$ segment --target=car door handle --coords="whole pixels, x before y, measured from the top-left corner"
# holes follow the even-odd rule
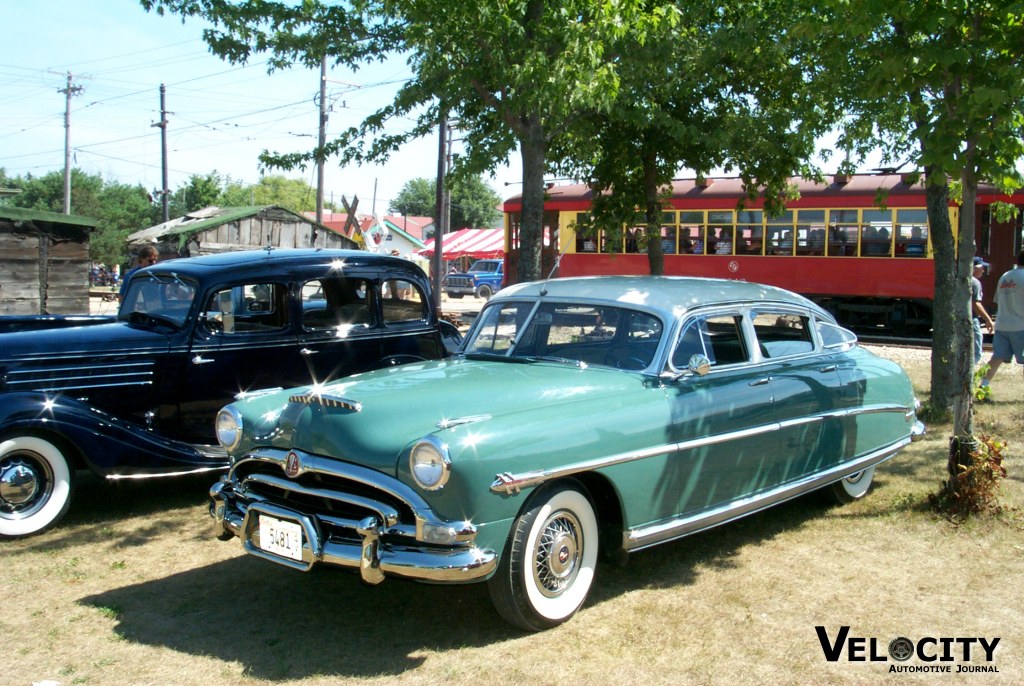
[[[769,376],[752,381],[747,385],[752,386],[758,386],[767,384],[771,382],[771,377]]]
[[[829,373],[837,371],[837,365],[830,365],[817,370],[821,373]]]
[[[214,362],[213,359],[204,358],[201,354],[196,354],[192,359],[192,363],[195,365],[199,365],[206,364]]]
[[[310,349],[304,347],[299,351],[301,355],[306,356],[310,356],[318,353],[320,351]]]

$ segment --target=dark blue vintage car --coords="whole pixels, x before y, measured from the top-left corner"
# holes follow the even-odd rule
[[[216,442],[214,417],[226,402],[265,390],[328,381],[366,370],[447,356],[461,342],[457,329],[437,318],[428,281],[422,270],[407,260],[355,251],[267,250],[230,253],[163,262],[132,274],[117,318],[15,318],[0,325],[0,537],[36,534],[57,522],[69,508],[77,469],[88,469],[108,479],[177,475],[226,468],[228,456]]]

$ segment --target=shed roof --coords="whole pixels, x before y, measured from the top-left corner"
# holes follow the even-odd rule
[[[15,221],[70,225],[88,227],[95,227],[99,224],[99,220],[93,218],[76,215],[71,215],[39,210],[20,208],[0,206],[0,218]]]
[[[292,215],[299,221],[316,225],[315,221],[282,207],[270,205],[266,206],[226,207],[209,207],[188,213],[178,218],[133,233],[128,236],[129,243],[151,242],[170,236],[201,231],[245,218],[252,217],[271,210]]]

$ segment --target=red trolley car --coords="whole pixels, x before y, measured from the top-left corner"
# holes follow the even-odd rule
[[[834,175],[827,184],[794,178],[798,195],[780,216],[768,216],[760,201],[746,201],[742,210],[737,207],[745,195],[739,178],[677,179],[663,205],[661,233],[665,274],[730,278],[771,284],[804,294],[832,311],[842,323],[853,327],[882,326],[898,330],[927,329],[930,324],[934,277],[934,265],[923,183],[911,183],[908,175]],[[578,234],[575,227],[586,219],[594,193],[587,185],[551,186],[547,192],[544,217],[546,239],[542,257],[545,275],[553,268],[560,253],[556,276],[650,273],[643,240],[634,240],[644,229],[630,226],[614,238]],[[1011,202],[1024,210],[1024,191],[1007,197],[986,186],[978,189],[976,239],[977,253],[993,266],[983,285],[989,301],[999,274],[1012,267],[1022,246],[1022,212],[1012,223],[998,224],[989,209],[993,201]],[[505,202],[506,278],[514,278],[518,256],[518,230],[522,198],[514,197]],[[958,207],[950,206],[951,221],[957,226]]]

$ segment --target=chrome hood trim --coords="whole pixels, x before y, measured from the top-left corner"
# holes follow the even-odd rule
[[[315,404],[327,407],[333,407],[345,409],[355,412],[360,412],[362,409],[362,403],[337,394],[329,389],[325,390],[314,387],[304,393],[293,395],[289,397],[289,402],[298,403],[309,405]]]

